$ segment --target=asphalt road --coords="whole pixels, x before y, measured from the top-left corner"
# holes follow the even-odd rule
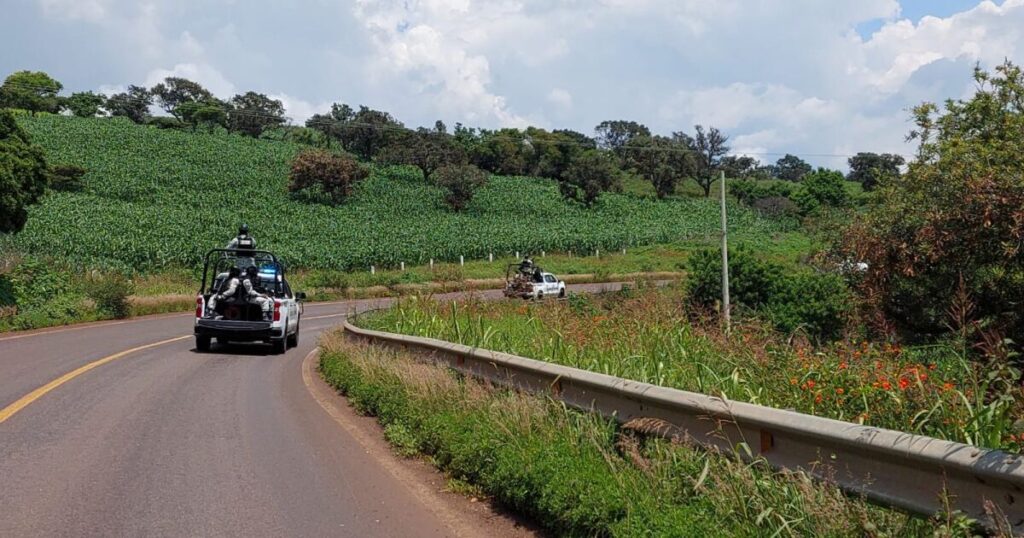
[[[385,299],[306,305],[299,346],[283,355],[274,355],[263,345],[239,345],[198,354],[194,349],[191,314],[173,315],[28,333],[0,334],[0,536],[451,536],[460,534],[439,511],[386,469],[379,454],[373,454],[327,412],[302,374],[303,360],[314,349],[319,332],[338,325],[346,314],[386,304]],[[615,285],[574,286],[576,290],[594,291]]]

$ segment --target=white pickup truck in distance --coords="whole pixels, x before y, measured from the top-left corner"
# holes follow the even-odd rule
[[[542,299],[546,297],[566,297],[566,284],[554,275],[538,268],[532,272],[526,273],[519,270],[517,265],[512,265],[506,273],[506,286],[503,294],[507,297],[515,297],[525,299]]]

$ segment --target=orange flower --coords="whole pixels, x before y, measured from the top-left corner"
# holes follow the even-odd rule
[[[937,365],[933,363],[931,364],[928,365],[929,370],[933,370],[934,371],[937,367]]]
[[[796,385],[798,384],[798,380],[795,378],[791,378],[790,380],[790,384],[795,386]]]
[[[905,378],[900,377],[899,382],[899,386],[901,390],[906,390],[910,384],[910,382]]]
[[[929,376],[925,373],[921,373],[919,376],[919,380],[922,382],[927,381],[928,377]]]
[[[841,361],[839,364],[839,368],[840,370],[844,370],[847,369],[848,365],[846,361]]]
[[[808,380],[806,383],[807,387],[810,388],[814,388],[816,384],[814,380]]]
[[[815,399],[815,403],[821,403],[823,398],[821,394],[820,393],[816,395]]]
[[[884,381],[881,383],[881,387],[885,390],[891,390],[892,386],[891,385],[888,381]]]
[[[837,394],[842,395],[845,393],[845,389],[841,387],[840,387],[836,389]]]
[[[943,384],[943,390],[946,391],[954,389],[954,384],[950,382],[947,382]]]

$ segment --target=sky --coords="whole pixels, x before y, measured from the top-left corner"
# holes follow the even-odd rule
[[[223,99],[252,89],[282,100],[295,124],[339,101],[387,110],[409,126],[432,125],[435,120],[490,128],[527,126],[574,129],[589,134],[604,119],[631,119],[648,125],[655,133],[692,132],[694,124],[713,125],[729,135],[732,151],[772,162],[785,153],[795,153],[818,165],[842,168],[848,155],[861,151],[913,153],[904,138],[910,129],[908,109],[918,103],[970,96],[975,88],[970,75],[975,64],[990,68],[1007,59],[1024,63],[1024,0],[290,0],[7,0],[0,26],[0,76],[20,69],[45,70],[64,84],[67,91],[118,91],[129,84],[151,85],[172,74],[199,81]]]

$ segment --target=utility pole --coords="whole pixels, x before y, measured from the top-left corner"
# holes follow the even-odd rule
[[[731,316],[729,286],[729,272],[727,230],[726,193],[726,178],[723,171],[720,176],[721,206],[721,222],[722,228],[721,237],[722,259],[722,314],[725,327],[725,331],[727,335],[731,332]]]

